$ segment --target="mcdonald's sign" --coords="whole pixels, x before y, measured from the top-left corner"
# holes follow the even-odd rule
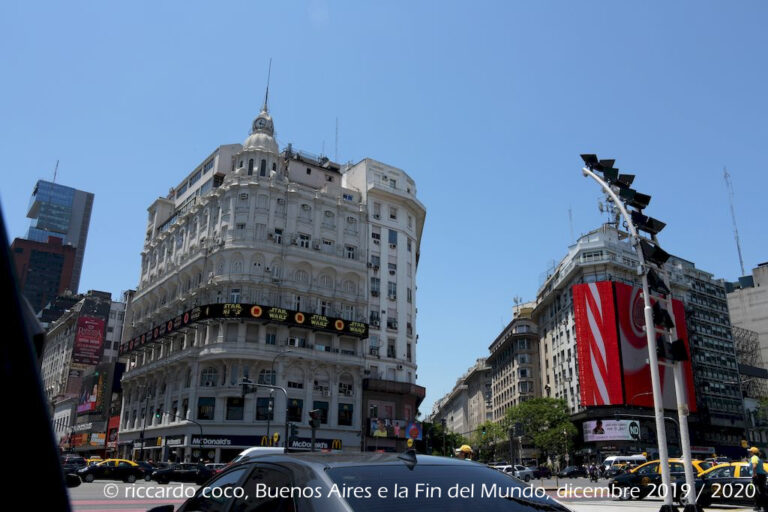
[[[332,440],[331,449],[333,450],[337,450],[341,451],[342,449],[342,441],[339,439],[334,439]]]
[[[260,446],[271,446],[270,440],[268,436],[264,435],[262,437],[261,435]]]

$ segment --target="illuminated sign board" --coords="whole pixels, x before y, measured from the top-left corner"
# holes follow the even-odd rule
[[[368,337],[368,325],[362,322],[348,321],[343,319],[308,313],[283,308],[251,304],[229,303],[219,303],[196,307],[164,322],[120,345],[120,355],[125,354],[142,347],[193,323],[210,319],[259,319],[271,323],[277,323],[289,326],[300,327],[343,335],[352,336],[363,339]]]

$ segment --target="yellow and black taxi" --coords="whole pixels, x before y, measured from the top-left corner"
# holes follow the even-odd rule
[[[754,503],[755,489],[752,483],[752,465],[748,462],[731,462],[729,463],[719,464],[703,472],[696,477],[697,504],[703,507],[707,507],[714,503],[741,505],[750,505]],[[682,503],[682,496],[678,494],[675,497],[678,502]],[[764,463],[763,466],[768,473],[768,463]]]
[[[608,485],[614,495],[620,494],[614,493],[612,489],[626,489],[621,494],[629,499],[633,498],[642,499],[651,494],[656,495],[660,494],[661,476],[661,466],[659,460],[654,460],[645,463],[622,474],[615,476],[608,481]],[[684,464],[682,459],[672,458],[669,461],[670,473],[673,480],[684,480]],[[692,462],[694,475],[698,475],[710,468],[712,463],[695,459]]]
[[[135,462],[125,459],[107,459],[96,464],[82,468],[77,471],[77,475],[85,482],[92,482],[95,480],[121,480],[128,483],[133,483],[139,479],[145,478],[146,470]]]

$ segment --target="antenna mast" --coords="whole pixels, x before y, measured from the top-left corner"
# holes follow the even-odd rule
[[[57,171],[59,164],[59,160],[57,160],[54,171],[53,178],[53,183],[55,183],[57,175]]]
[[[731,177],[726,168],[724,166],[724,178],[728,192],[730,208],[732,218],[735,241],[737,248],[741,272],[741,276],[746,275],[742,255],[742,253],[735,215],[734,202],[734,192]]]

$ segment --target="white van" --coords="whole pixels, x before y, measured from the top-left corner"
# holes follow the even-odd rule
[[[646,457],[642,455],[631,455],[629,456],[612,456],[608,457],[603,461],[602,465],[606,471],[614,464],[628,464],[634,467],[643,464],[647,461]]]

